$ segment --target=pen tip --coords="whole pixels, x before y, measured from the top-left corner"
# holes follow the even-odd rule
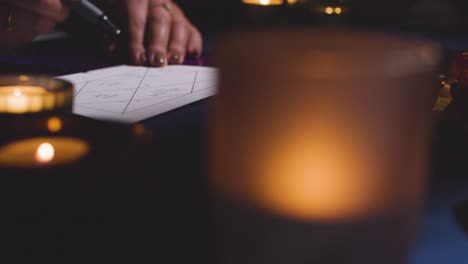
[[[99,20],[99,24],[103,29],[117,37],[119,34],[120,36],[121,30],[112,23],[107,16],[101,16]]]

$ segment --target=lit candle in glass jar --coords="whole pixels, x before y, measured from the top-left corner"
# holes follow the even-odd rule
[[[73,93],[73,85],[65,81],[43,76],[29,76],[21,75],[19,76],[9,75],[0,76],[0,114],[22,114],[44,112],[60,110],[65,109],[69,112],[71,112]]]
[[[246,12],[242,16],[246,27],[266,27],[275,26],[283,24],[288,20],[286,16],[287,16],[288,12],[286,7],[289,6],[295,5],[297,1],[275,0],[241,0],[244,5],[243,12]]]
[[[68,164],[79,160],[87,155],[90,147],[88,142],[78,138],[70,137],[34,137],[36,138],[31,138],[14,141],[5,145],[0,147],[0,166],[4,167],[27,168],[61,165]]]
[[[246,4],[261,5],[281,5],[283,4],[283,0],[242,0],[242,2]]]
[[[48,93],[44,88],[35,86],[7,86],[0,89],[0,111],[4,112],[15,113],[24,113],[29,111],[34,112],[39,111],[42,107],[44,100],[41,100],[41,97],[43,97]]]

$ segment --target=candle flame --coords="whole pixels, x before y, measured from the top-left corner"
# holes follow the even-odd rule
[[[22,94],[21,90],[17,88],[17,90],[16,88],[13,92],[14,96],[18,96],[16,97],[22,96]]]
[[[283,0],[242,0],[243,3],[247,4],[260,5],[264,6],[273,5],[281,5],[283,4]]]
[[[47,163],[53,160],[55,153],[54,147],[50,143],[46,142],[41,144],[40,145],[37,150],[36,153],[35,157],[37,162],[42,163]]]
[[[325,13],[330,15],[333,14],[334,10],[332,7],[326,7],[324,10]]]

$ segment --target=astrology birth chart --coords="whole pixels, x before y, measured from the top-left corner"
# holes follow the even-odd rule
[[[211,96],[215,95],[217,91],[217,76],[218,70],[215,68],[199,66],[171,65],[160,68],[156,68],[137,66],[123,65],[119,66],[55,77],[69,81],[74,84],[74,98],[73,113],[96,119],[134,123],[166,112]]]

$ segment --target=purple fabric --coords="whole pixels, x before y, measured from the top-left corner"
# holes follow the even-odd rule
[[[109,57],[100,52],[98,48],[89,43],[70,39],[55,39],[57,40],[43,41],[29,44],[15,49],[7,50],[0,50],[0,73],[19,73],[42,74],[56,76],[85,71],[122,64],[128,64],[129,62],[124,56]],[[184,63],[187,65],[199,65],[210,66],[209,60],[207,55],[203,53],[203,58],[187,58]]]

